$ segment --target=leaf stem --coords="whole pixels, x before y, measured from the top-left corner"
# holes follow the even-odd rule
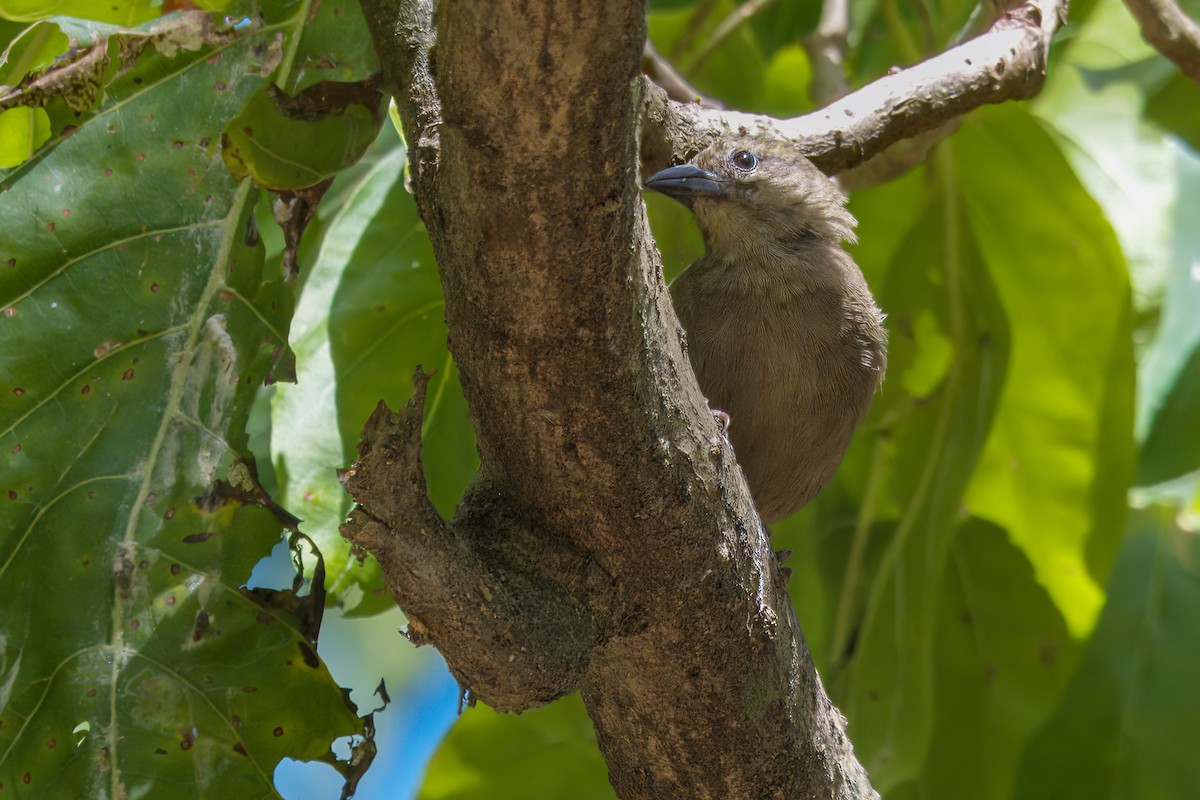
[[[877,434],[873,449],[866,483],[862,499],[856,519],[853,537],[837,608],[830,655],[833,671],[831,682],[836,680],[848,658],[847,651],[853,623],[853,612],[864,560],[882,484],[886,455],[887,432],[882,428]]]
[[[294,65],[296,54],[305,29],[304,21],[311,12],[313,0],[302,0],[296,16],[292,18],[294,22],[298,17],[301,24],[292,27],[292,32],[288,35],[282,58],[275,72],[274,84],[280,89],[287,91],[286,83],[290,76],[291,71]]]

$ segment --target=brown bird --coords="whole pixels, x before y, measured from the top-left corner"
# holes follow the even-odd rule
[[[646,181],[646,188],[666,194],[692,209],[706,244],[706,254],[688,267],[670,286],[676,314],[687,334],[690,361],[711,408],[729,414],[728,434],[764,524],[786,516],[808,502],[832,477],[848,446],[856,423],[867,411],[886,368],[886,336],[882,316],[857,265],[841,246],[841,240],[854,241],[855,218],[845,209],[845,198],[835,184],[789,145],[740,138],[708,147],[690,162],[660,171]]]

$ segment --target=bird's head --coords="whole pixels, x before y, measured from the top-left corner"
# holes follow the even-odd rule
[[[793,147],[783,142],[741,137],[711,145],[688,162],[653,174],[645,183],[645,188],[663,193],[692,209],[711,252],[732,253],[775,243],[787,247],[853,241],[854,217],[844,208],[845,197],[836,185]]]

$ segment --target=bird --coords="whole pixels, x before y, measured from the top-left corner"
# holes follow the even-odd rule
[[[855,219],[845,206],[846,198],[837,185],[787,142],[743,137],[713,143],[688,162],[659,171],[645,181],[645,188],[667,195],[691,209],[704,240],[705,253],[673,281],[669,288],[676,315],[685,333],[689,360],[701,389],[715,415],[727,414],[726,434],[744,474],[763,524],[784,518],[810,501],[831,479],[846,452],[856,426],[868,410],[886,372],[887,336],[883,317],[859,268],[841,242],[855,243]]]

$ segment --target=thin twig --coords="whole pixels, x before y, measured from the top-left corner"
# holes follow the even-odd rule
[[[813,32],[804,37],[802,42],[812,69],[812,77],[810,83],[810,97],[816,105],[823,106],[847,94],[850,88],[845,72],[846,56],[850,9],[849,0],[825,0],[818,26]]]
[[[727,16],[684,65],[681,70],[686,74],[690,74],[699,69],[720,44],[739,27],[771,4],[775,0],[747,0]]]
[[[644,46],[641,66],[643,74],[666,91],[668,96],[674,101],[684,103],[698,103],[701,107],[719,109],[726,108],[721,102],[702,93],[693,86],[667,61],[658,52],[651,41],[647,39]]]

